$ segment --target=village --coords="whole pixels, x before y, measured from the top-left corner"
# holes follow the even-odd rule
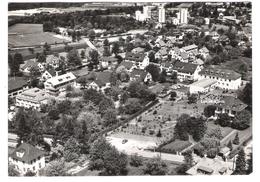
[[[252,170],[252,41],[251,2],[230,2],[208,3],[204,2],[188,3],[173,2],[175,3],[70,3],[53,7],[29,3],[30,9],[24,10],[14,3],[9,4],[8,29],[8,167],[9,176],[90,176],[103,175],[107,176],[124,175],[223,175],[250,174]]]

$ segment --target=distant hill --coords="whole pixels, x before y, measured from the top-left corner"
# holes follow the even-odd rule
[[[31,9],[38,8],[62,8],[75,7],[79,7],[85,4],[86,3],[80,2],[74,3],[70,3],[54,2],[48,2],[44,3],[9,3],[8,6],[8,11],[19,10]]]

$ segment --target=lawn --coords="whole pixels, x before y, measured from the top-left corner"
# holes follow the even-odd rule
[[[214,124],[214,121],[210,121],[209,123],[208,121],[207,127],[208,125],[208,129],[209,131],[214,129],[219,128],[221,129],[221,131],[223,138],[227,136],[228,134],[234,130],[235,129],[233,129],[230,127],[222,127],[218,125]]]
[[[161,152],[172,153],[180,152],[191,145],[193,144],[188,141],[176,140],[174,141],[169,143],[165,145],[161,148]]]
[[[41,24],[26,24],[18,23],[20,24],[16,24],[12,26],[8,27],[8,33],[11,34],[34,34],[43,33],[43,25]]]

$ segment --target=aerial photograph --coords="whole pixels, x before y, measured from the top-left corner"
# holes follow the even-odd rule
[[[133,176],[220,175],[248,175],[253,172],[252,119],[252,1],[228,2],[180,2],[176,1],[158,2],[94,2],[8,2],[8,9],[8,68],[8,97],[8,115],[8,153],[6,165],[10,177],[17,176],[21,177],[28,176]]]

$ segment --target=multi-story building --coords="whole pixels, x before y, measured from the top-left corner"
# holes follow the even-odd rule
[[[43,104],[47,104],[48,100],[48,96],[45,92],[45,91],[38,88],[30,88],[32,89],[25,90],[25,91],[21,93],[16,96],[16,106],[20,107],[31,108],[38,110],[40,110],[40,106]]]
[[[127,52],[125,56],[125,60],[127,61],[131,61],[135,63],[136,63],[137,67],[139,67],[141,69],[145,69],[145,67],[149,65],[149,58],[146,54],[142,53],[136,54],[129,52]]]
[[[66,87],[69,85],[70,85],[74,84],[76,79],[75,75],[74,75],[70,72],[68,73],[54,77],[49,79],[44,83],[45,89],[47,92],[48,93],[52,95],[58,95],[60,92],[65,91]]]
[[[28,83],[26,78],[24,77],[10,77],[12,78],[8,78],[8,96],[12,98],[13,98],[17,95],[21,93],[25,90],[28,89]]]
[[[158,14],[159,19],[159,21],[158,19],[159,23],[165,23],[165,10],[164,6],[162,6],[158,7],[159,11],[158,9],[159,16]]]
[[[187,24],[188,22],[188,14],[189,16],[188,9],[193,5],[190,3],[184,3],[180,4],[177,8],[179,9],[179,13],[177,15],[178,20],[179,18],[179,23],[182,24]]]
[[[176,72],[177,72],[177,77],[181,82],[184,81],[194,81],[198,80],[198,74],[201,70],[201,67],[199,65],[195,64],[182,62],[178,61],[173,66],[173,71]]]
[[[14,150],[14,151],[9,157],[9,162],[14,165],[16,170],[21,174],[23,175],[27,173],[29,171],[36,173],[38,173],[39,170],[45,167],[45,152],[27,143],[23,143],[18,147]]]
[[[236,90],[240,87],[242,83],[241,78],[241,74],[238,73],[232,70],[225,69],[209,68],[204,68],[199,74],[198,80],[204,79],[208,79],[215,80],[217,81],[216,86],[216,87],[228,90]]]

